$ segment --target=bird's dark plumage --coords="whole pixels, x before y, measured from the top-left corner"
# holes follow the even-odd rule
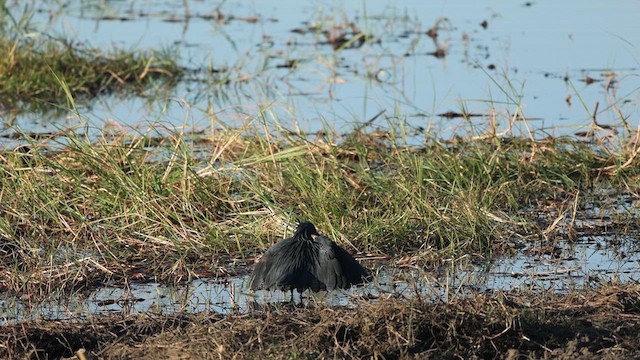
[[[363,267],[346,251],[326,237],[319,235],[314,225],[310,222],[302,222],[297,228],[293,236],[280,241],[268,249],[255,266],[249,285],[252,290],[264,289],[271,290],[278,289],[286,291],[296,289],[300,292],[310,289],[316,292],[323,290],[346,289],[353,285],[372,280],[368,271]]]

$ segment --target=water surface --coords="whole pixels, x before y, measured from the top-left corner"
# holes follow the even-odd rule
[[[392,122],[406,123],[407,133],[416,133],[418,141],[426,129],[442,137],[468,133],[471,124],[477,132],[492,125],[501,131],[515,126],[515,134],[533,132],[538,136],[571,134],[588,129],[597,103],[599,123],[620,125],[614,106],[627,116],[638,109],[638,74],[640,54],[634,35],[640,32],[640,3],[620,0],[605,2],[561,1],[494,1],[489,4],[475,1],[381,2],[226,1],[218,2],[186,1],[187,6],[165,1],[84,1],[76,2],[12,2],[10,9],[17,18],[27,3],[39,10],[33,20],[43,34],[55,34],[88,46],[103,49],[171,49],[190,73],[175,90],[167,94],[152,92],[147,99],[105,96],[81,107],[82,118],[66,117],[47,119],[35,114],[20,115],[14,125],[26,131],[45,131],[89,123],[98,130],[116,124],[144,132],[152,124],[201,129],[219,126],[238,127],[251,121],[262,122],[259,111],[265,111],[267,123],[314,132],[328,125],[343,132],[385,110],[385,114],[370,126],[386,128]],[[358,47],[334,50],[321,30],[339,34],[352,32],[351,24],[372,38]],[[227,85],[213,85],[211,70],[222,70],[232,81]],[[480,115],[469,120],[449,119],[437,115],[449,112],[465,112]],[[508,121],[517,113],[522,113],[528,123]],[[437,41],[425,34],[438,23]],[[444,58],[432,55],[439,48],[446,52]],[[637,126],[637,117],[629,117],[632,127]],[[295,61],[295,68],[285,66]]]

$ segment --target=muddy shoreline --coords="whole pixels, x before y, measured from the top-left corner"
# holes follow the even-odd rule
[[[638,357],[640,351],[640,285],[602,287],[596,290],[562,296],[549,294],[507,293],[480,294],[474,297],[443,303],[383,299],[375,303],[364,301],[356,308],[314,306],[309,304],[270,307],[247,314],[220,315],[211,313],[162,315],[156,314],[97,316],[79,323],[57,321],[24,323],[0,328],[0,357],[11,359],[75,358],[77,351],[84,349],[86,358],[204,358],[378,358],[569,358],[576,359]]]

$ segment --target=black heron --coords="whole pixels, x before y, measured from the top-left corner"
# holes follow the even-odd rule
[[[259,290],[257,289],[292,291],[296,289],[301,293],[307,289],[317,292],[323,290],[346,289],[353,285],[359,284],[372,279],[368,271],[345,250],[326,237],[320,235],[311,222],[302,222],[298,226],[293,236],[280,241],[268,249],[255,266],[249,284],[250,290]]]

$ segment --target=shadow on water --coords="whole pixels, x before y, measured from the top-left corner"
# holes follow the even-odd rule
[[[391,298],[442,302],[479,293],[542,291],[560,294],[582,289],[621,282],[637,282],[640,275],[640,250],[633,238],[594,236],[581,238],[574,243],[560,242],[551,252],[529,250],[512,257],[505,257],[482,261],[475,261],[467,257],[449,261],[435,270],[430,270],[417,267],[395,267],[391,265],[375,265],[375,280],[367,285],[343,291],[312,293],[293,293],[293,303],[289,292],[275,291],[259,291],[252,293],[247,290],[249,275],[220,279],[206,278],[196,279],[185,285],[169,286],[156,283],[132,284],[128,286],[105,286],[96,289],[88,295],[74,294],[62,300],[51,300],[36,304],[24,302],[17,298],[6,298],[0,301],[3,324],[16,323],[32,320],[57,320],[64,321],[86,319],[94,315],[115,314],[160,313],[167,314],[185,312],[189,313],[212,312],[223,314],[244,313],[271,307],[310,306],[339,306],[356,307],[360,302]]]

